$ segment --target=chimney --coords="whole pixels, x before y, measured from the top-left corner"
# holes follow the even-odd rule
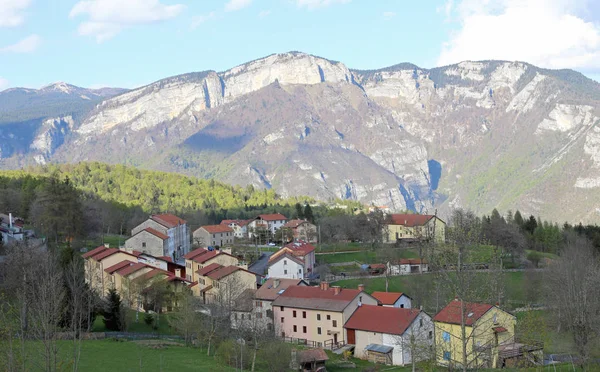
[[[364,284],[359,284],[358,286],[358,290],[360,291],[364,291],[365,287]]]
[[[181,269],[177,268],[176,270],[175,268],[175,276],[178,277],[182,277],[181,274]]]
[[[13,222],[12,213],[9,213],[9,228],[13,229],[12,228],[13,226]]]
[[[274,279],[273,289],[274,288],[278,288],[280,284],[280,280],[278,278]]]
[[[106,248],[110,248],[110,244],[108,243],[104,243],[104,247]]]
[[[338,295],[341,291],[341,287],[339,286],[333,286],[332,288],[334,291],[334,295]]]
[[[327,282],[321,282],[320,285],[320,289],[323,290],[329,290],[329,283]]]

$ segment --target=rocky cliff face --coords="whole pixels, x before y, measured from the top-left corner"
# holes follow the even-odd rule
[[[351,70],[341,63],[297,52],[272,55],[219,73],[212,71],[175,76],[100,102],[82,120],[45,122],[31,142],[30,151],[45,161],[95,160],[127,163],[207,177],[214,177],[231,183],[273,188],[283,195],[308,194],[324,199],[335,197],[353,199],[398,210],[410,209],[422,212],[445,211],[457,205],[488,213],[492,208],[515,209],[557,220],[600,221],[600,128],[600,86],[575,72],[544,70],[524,63],[495,61],[468,62],[429,70],[406,63],[374,71]]]

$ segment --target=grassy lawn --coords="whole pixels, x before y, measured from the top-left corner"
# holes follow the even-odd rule
[[[144,322],[144,317],[145,313],[140,312],[138,322],[135,321],[136,311],[127,308],[128,313],[127,314],[128,325],[127,332],[146,333],[155,333],[169,335],[176,333],[171,328],[168,320],[169,314],[160,314],[159,327],[155,330]],[[92,329],[93,332],[103,332],[107,331],[104,324],[102,315],[98,315],[95,320]]]
[[[527,255],[533,252],[537,252],[541,257],[551,259],[558,259],[559,257],[558,255],[551,253],[542,252],[531,250],[526,250],[525,253]]]
[[[336,274],[344,272],[345,273],[350,273],[360,271],[360,266],[358,265],[345,265],[343,266],[330,266],[330,269],[332,273]]]
[[[355,252],[334,254],[317,254],[316,257],[318,263],[332,263],[357,262],[361,264],[365,264],[378,263],[378,256],[377,252],[368,250],[364,250]],[[418,252],[407,249],[398,249],[394,251],[394,256],[397,258],[418,258]]]

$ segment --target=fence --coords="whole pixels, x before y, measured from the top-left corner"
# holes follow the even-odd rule
[[[174,335],[169,335],[150,333],[143,333],[121,332],[83,332],[80,337],[81,339],[86,340],[96,340],[109,339],[113,338],[120,339],[142,340],[151,339],[178,340],[183,340],[182,336]],[[57,338],[61,340],[71,340],[74,336],[73,332],[61,332],[57,334]]]
[[[332,339],[325,340],[324,342],[318,342],[300,338],[286,337],[279,337],[279,339],[285,342],[296,345],[300,345],[305,346],[309,348],[322,348],[332,350],[334,350],[344,346],[346,344],[342,341],[338,341],[336,342]]]

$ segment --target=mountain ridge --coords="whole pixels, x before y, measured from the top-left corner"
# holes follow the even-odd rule
[[[599,84],[574,71],[542,69],[523,62],[497,61],[468,61],[427,70],[406,62],[374,70],[350,69],[343,63],[299,52],[272,54],[221,72],[207,71],[175,75],[103,100],[79,117],[56,122],[45,143],[36,136],[33,142],[46,144],[34,155],[27,153],[2,161],[4,168],[34,162],[108,161],[219,179],[234,184],[276,189],[282,196],[305,194],[323,199],[339,197],[386,206],[396,210],[412,209],[419,212],[446,211],[459,205],[487,213],[494,207],[514,209],[555,218],[563,214],[572,219],[598,221],[600,203],[594,191],[600,184]]]

